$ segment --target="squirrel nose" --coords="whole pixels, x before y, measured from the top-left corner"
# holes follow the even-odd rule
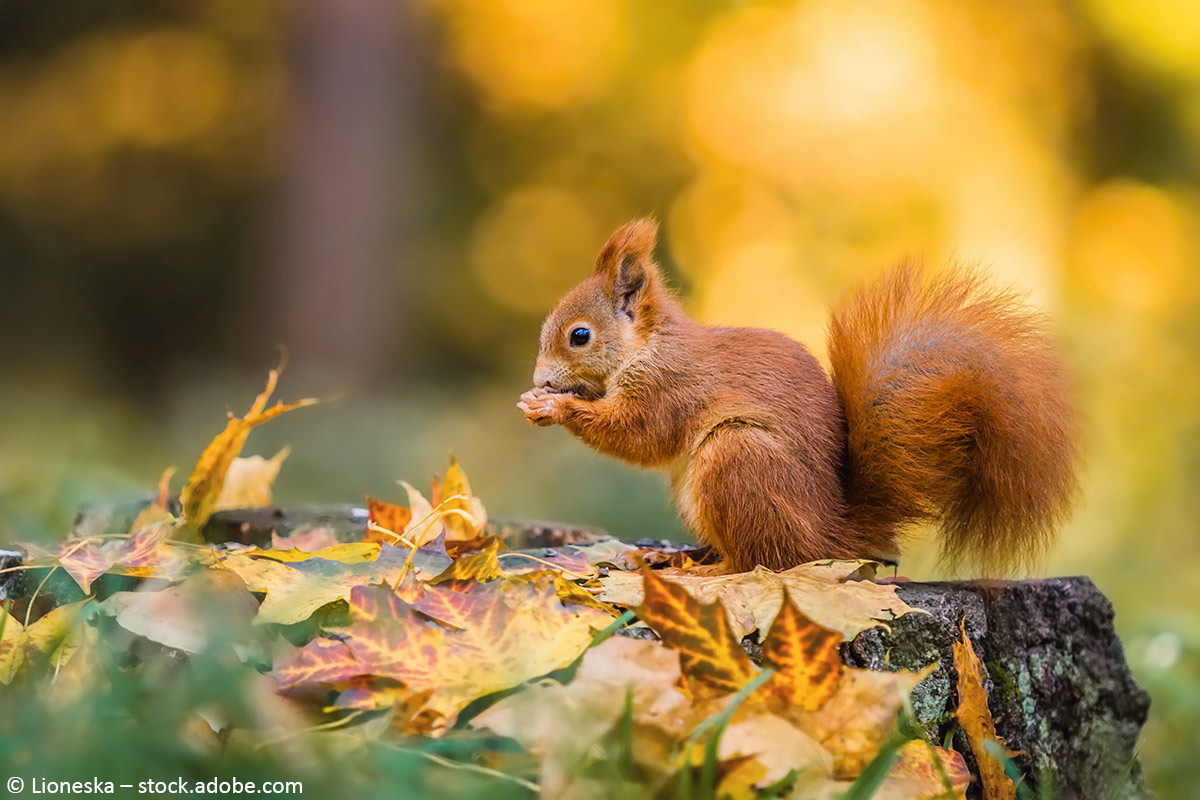
[[[552,374],[553,370],[548,366],[540,362],[535,369],[533,377],[535,387],[540,388],[550,387]]]

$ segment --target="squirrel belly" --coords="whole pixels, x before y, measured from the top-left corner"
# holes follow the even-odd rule
[[[656,227],[640,219],[616,231],[602,250],[593,274],[565,297],[543,326],[534,388],[517,404],[534,424],[560,424],[597,450],[643,466],[670,469],[675,506],[694,536],[718,549],[731,568],[745,571],[760,564],[777,570],[824,557],[894,559],[899,553],[898,533],[914,523],[933,522],[941,526],[943,557],[950,562],[968,561],[992,572],[1036,559],[1068,510],[1075,491],[1075,421],[1065,370],[1042,321],[1011,295],[988,289],[974,273],[957,268],[932,277],[916,266],[903,265],[835,309],[830,324],[831,377],[802,345],[774,331],[702,326],[690,320],[663,281],[652,259]]]

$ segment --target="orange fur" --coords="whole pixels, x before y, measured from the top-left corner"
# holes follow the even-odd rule
[[[825,557],[896,558],[899,552],[898,530],[911,523],[933,519],[945,532],[943,552],[950,561],[965,559],[989,569],[1005,569],[1036,557],[1067,510],[1075,489],[1074,419],[1064,369],[1040,321],[1009,295],[986,289],[972,272],[959,268],[934,278],[907,264],[852,297],[831,317],[832,382],[809,351],[784,335],[764,329],[705,327],[688,319],[651,261],[657,226],[641,219],[616,231],[601,251],[594,274],[565,296],[543,327],[534,387],[518,404],[533,423],[563,425],[593,448],[640,465],[668,468],[679,513],[698,539],[717,547],[733,569],[782,568]],[[592,334],[586,344],[571,343],[571,333],[582,325]]]

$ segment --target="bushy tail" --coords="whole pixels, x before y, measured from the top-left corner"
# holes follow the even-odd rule
[[[849,444],[845,487],[853,516],[866,526],[885,527],[932,520],[942,527],[942,557],[952,565],[966,561],[994,573],[1033,563],[1043,552],[1076,495],[1076,420],[1067,373],[1042,319],[1012,294],[987,288],[973,271],[959,267],[934,275],[908,263],[855,294],[834,313],[830,323],[830,353],[834,381],[845,408]]]

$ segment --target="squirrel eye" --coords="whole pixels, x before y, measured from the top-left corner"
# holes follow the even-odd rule
[[[579,347],[586,345],[590,341],[591,331],[585,327],[577,327],[570,332],[569,339],[570,346]]]

